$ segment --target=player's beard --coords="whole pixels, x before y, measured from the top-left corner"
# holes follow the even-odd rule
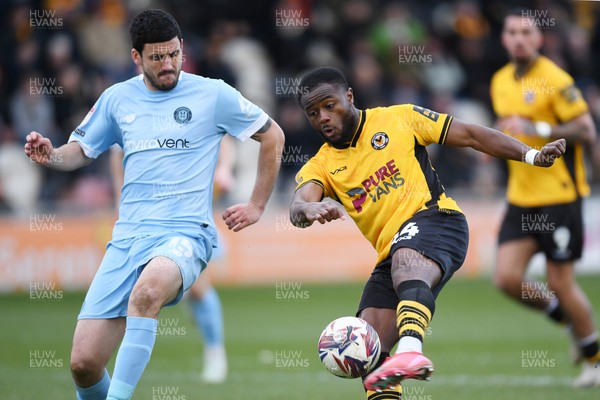
[[[341,123],[341,133],[340,138],[335,140],[331,140],[322,135],[323,139],[334,147],[339,148],[345,148],[349,146],[356,129],[358,123],[358,119],[356,115],[351,112],[347,112],[344,116]]]
[[[181,70],[180,69],[173,72],[167,72],[176,76],[173,82],[165,83],[160,82],[161,75],[165,75],[165,72],[160,73],[156,78],[151,74],[144,72],[144,78],[147,82],[150,85],[156,89],[159,90],[167,91],[175,88],[178,82]]]

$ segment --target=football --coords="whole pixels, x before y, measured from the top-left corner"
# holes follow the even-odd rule
[[[378,360],[381,349],[380,341],[377,333],[373,327],[362,319],[348,316],[336,319],[327,325],[320,336],[318,343],[318,352],[323,365],[333,374],[339,377],[351,379],[360,377],[369,373]]]

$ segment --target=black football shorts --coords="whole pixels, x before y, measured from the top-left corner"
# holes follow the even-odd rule
[[[527,237],[532,237],[538,242],[540,249],[548,259],[556,262],[567,261],[573,261],[581,258],[583,247],[583,233],[582,202],[580,198],[574,202],[549,206],[525,208],[509,204],[500,228],[498,244]]]
[[[431,290],[436,298],[443,287],[457,270],[462,266],[467,252],[469,237],[468,225],[465,216],[459,212],[441,212],[436,206],[426,210],[418,212],[401,226],[392,244],[389,257],[377,265],[374,269],[364,288],[357,315],[364,309],[370,307],[396,309],[399,300],[392,283],[391,270],[392,254],[400,248],[410,248],[415,250],[437,263],[443,273],[440,282]]]

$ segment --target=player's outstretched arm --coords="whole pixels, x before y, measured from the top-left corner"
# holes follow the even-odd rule
[[[266,125],[251,137],[260,143],[257,176],[249,203],[237,204],[228,208],[223,215],[224,220],[229,229],[236,232],[258,221],[263,213],[274,186],[278,173],[281,161],[281,153],[283,149],[284,141],[284,136],[283,132],[277,123],[270,118]]]
[[[337,219],[345,219],[344,209],[341,204],[331,201],[322,201],[324,192],[321,186],[312,182],[308,182],[295,191],[290,208],[290,219],[293,225],[301,228],[305,228],[312,225],[316,220],[322,224]]]
[[[502,118],[497,121],[497,127],[504,132],[511,133],[524,133],[530,136],[541,136],[549,139],[556,138],[563,138],[568,142],[573,142],[580,141],[590,146],[594,144],[596,137],[596,131],[594,122],[589,112],[585,113],[561,124],[553,125],[543,122],[534,123],[527,119],[515,115]]]
[[[532,149],[522,142],[499,131],[479,125],[465,122],[455,118],[452,121],[446,138],[445,145],[456,147],[471,147],[477,150],[498,158],[526,162],[535,166],[548,167],[552,166],[556,158],[561,156],[565,153],[566,147],[566,143],[565,139],[559,139],[547,144],[541,150]]]
[[[50,140],[36,131],[32,131],[27,135],[24,149],[25,155],[38,164],[57,170],[66,171],[71,171],[89,164],[93,160],[85,156],[82,148],[75,142],[68,143],[58,148],[54,148]]]

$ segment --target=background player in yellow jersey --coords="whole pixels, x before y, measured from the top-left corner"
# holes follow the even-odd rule
[[[361,110],[354,106],[354,95],[341,72],[333,68],[318,68],[302,76],[299,87],[301,94],[299,101],[313,127],[325,142],[316,155],[306,163],[297,175],[298,184],[290,208],[290,219],[296,226],[307,227],[316,221],[323,223],[344,217],[347,213],[379,253],[377,264],[363,291],[357,315],[369,322],[377,331],[381,339],[383,353],[377,368],[363,379],[368,399],[399,399],[402,378],[427,379],[433,370],[433,363],[422,354],[422,340],[435,309],[435,299],[444,285],[464,261],[468,243],[468,228],[466,220],[455,201],[445,195],[445,191],[430,163],[425,146],[434,143],[459,147],[470,147],[494,156],[548,167],[565,152],[565,141],[561,139],[548,144],[538,151],[509,136],[489,128],[467,123],[427,109],[409,104]],[[396,355],[386,357],[397,342]]]
[[[508,161],[508,208],[500,230],[495,283],[505,293],[526,305],[545,312],[552,320],[567,324],[579,348],[575,353],[587,359],[582,374],[573,382],[576,387],[600,386],[600,377],[598,335],[592,320],[592,310],[587,298],[574,278],[574,261],[581,257],[583,241],[582,198],[589,194],[590,189],[586,181],[584,154],[593,144],[596,135],[594,125],[586,104],[572,78],[549,59],[539,54],[542,38],[538,22],[527,10],[513,10],[506,16],[502,36],[502,42],[512,61],[497,72],[492,79],[491,93],[494,109],[498,117],[497,128],[538,149],[557,137],[566,138],[567,154],[552,167],[542,171],[517,162]],[[532,256],[541,251],[546,256],[547,286],[526,280],[525,273]]]

